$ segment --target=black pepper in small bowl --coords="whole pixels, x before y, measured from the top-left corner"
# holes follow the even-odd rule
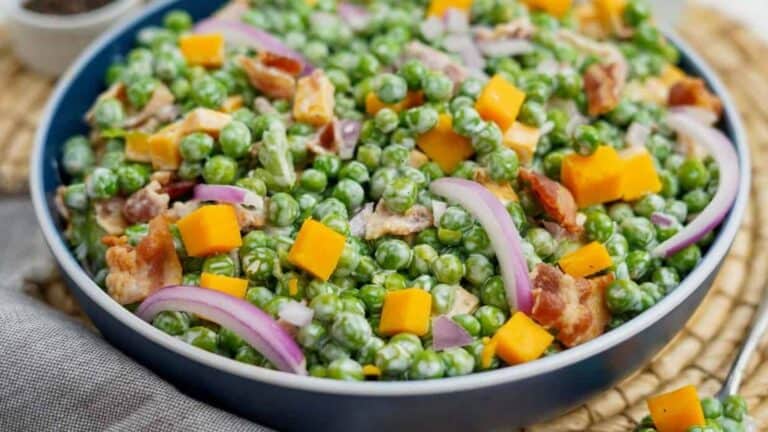
[[[88,12],[106,6],[115,0],[28,0],[23,3],[24,8],[31,11],[43,14],[64,15],[70,15]]]

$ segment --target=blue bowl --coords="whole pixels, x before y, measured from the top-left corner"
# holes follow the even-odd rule
[[[62,184],[58,164],[62,143],[70,136],[88,131],[81,117],[102,90],[102,78],[112,59],[131,50],[137,33],[143,26],[160,24],[164,13],[176,7],[188,10],[197,20],[213,13],[224,1],[163,0],[146,9],[141,15],[99,38],[82,56],[59,83],[40,124],[31,161],[31,190],[36,212],[45,237],[80,305],[109,342],[188,394],[255,421],[282,430],[346,431],[439,430],[485,431],[520,426],[545,420],[572,408],[613,385],[642,366],[678,333],[705,295],[736,234],[746,206],[750,181],[749,153],[736,110],[721,83],[699,57],[675,36],[670,37],[683,53],[683,67],[691,73],[703,77],[725,103],[725,114],[721,126],[734,142],[740,158],[741,174],[739,193],[733,209],[699,266],[675,290],[651,309],[621,327],[571,350],[526,364],[473,375],[426,382],[341,382],[293,375],[246,365],[193,347],[159,331],[118,305],[89,278],[68,249],[52,202],[56,188]]]

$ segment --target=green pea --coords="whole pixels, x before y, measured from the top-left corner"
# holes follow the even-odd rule
[[[440,102],[447,101],[451,98],[453,91],[453,82],[448,77],[441,73],[430,71],[425,74],[422,80],[422,89],[427,100],[431,102]]]
[[[737,395],[729,395],[723,403],[723,414],[728,418],[738,421],[742,421],[747,412],[747,405],[745,400],[741,396]]]
[[[621,224],[622,233],[625,237],[630,245],[637,248],[646,249],[652,245],[656,240],[656,236],[655,229],[652,223],[647,219],[639,217],[632,217],[624,220]]]
[[[361,255],[359,260],[358,265],[354,272],[353,276],[357,282],[362,283],[367,283],[371,282],[374,274],[380,269],[374,258],[367,255]]]
[[[420,107],[412,108],[405,111],[403,117],[404,123],[414,134],[422,134],[434,128],[438,121],[438,113],[435,109],[428,106],[422,106]]]
[[[120,166],[115,170],[118,178],[118,182],[121,192],[127,195],[137,191],[143,187],[148,183],[150,175],[150,170],[146,165],[138,164],[128,164]]]
[[[357,352],[356,360],[361,364],[372,364],[375,362],[376,354],[385,344],[383,340],[375,336],[371,336],[365,343]]]
[[[94,120],[97,127],[102,130],[107,129],[119,128],[123,126],[125,115],[122,104],[116,98],[107,98],[97,103],[94,112]]]
[[[253,249],[260,247],[270,248],[274,248],[275,244],[274,239],[268,236],[265,232],[259,230],[251,231],[244,236],[242,240],[243,245],[241,246],[240,251],[241,256],[243,256]]]
[[[184,312],[168,311],[162,311],[152,321],[153,326],[170,335],[177,336],[184,334],[189,329],[190,321],[189,315]]]
[[[347,208],[351,212],[359,208],[363,203],[365,196],[365,192],[360,184],[352,180],[346,179],[341,179],[333,189],[332,196],[342,202]]]
[[[519,116],[519,121],[526,124],[538,127],[542,126],[546,121],[546,111],[544,107],[541,103],[531,100],[524,102],[521,108]]]
[[[481,322],[477,318],[470,314],[457,314],[459,315],[454,315],[451,319],[458,324],[463,328],[473,337],[479,337],[481,333],[482,329]]]
[[[445,366],[440,355],[431,350],[423,350],[415,355],[408,371],[408,378],[418,380],[433,379],[442,378],[445,373]]]
[[[62,164],[66,173],[72,176],[79,176],[83,174],[95,164],[95,156],[88,140],[83,136],[73,136],[67,140],[64,144],[62,156]]]
[[[252,304],[262,309],[264,309],[269,302],[274,298],[274,294],[270,290],[265,287],[257,287],[249,288],[246,292],[246,300]]]
[[[374,125],[381,133],[387,134],[393,132],[398,126],[400,120],[398,114],[390,108],[383,108],[377,112],[373,119]]]
[[[237,162],[233,159],[227,156],[221,155],[216,155],[207,160],[203,167],[203,173],[202,173],[204,181],[209,184],[232,184],[236,180],[237,172]]]
[[[363,314],[345,312],[338,315],[334,320],[330,333],[334,340],[341,345],[353,351],[361,348],[372,335],[372,331],[370,325]]]
[[[458,284],[460,280],[464,277],[465,271],[465,265],[458,257],[452,254],[443,254],[433,261],[431,268],[434,275],[439,282],[452,285]]]
[[[245,341],[239,336],[234,332],[226,328],[221,328],[218,335],[218,344],[222,351],[226,353],[231,356],[235,356],[242,346],[247,346]]]
[[[269,220],[271,224],[282,227],[289,226],[293,224],[299,216],[300,210],[298,202],[289,194],[281,192],[273,195],[269,201],[269,206],[268,210]]]
[[[86,189],[88,196],[97,199],[108,199],[116,195],[118,191],[118,176],[110,169],[98,167],[94,169],[86,182]]]
[[[193,20],[189,13],[183,10],[173,10],[164,15],[164,26],[168,29],[173,31],[179,33],[189,30],[192,26]]]
[[[126,91],[127,97],[132,106],[139,109],[143,108],[150,100],[158,83],[153,78],[147,77],[129,83]]]
[[[450,377],[457,376],[466,375],[472,372],[475,366],[475,358],[465,350],[461,348],[449,348],[440,353],[440,357],[443,362],[445,369],[445,375]]]
[[[183,180],[195,180],[202,176],[203,170],[203,164],[200,162],[192,162],[184,160],[180,165],[177,173],[179,177]]]
[[[410,155],[410,150],[404,146],[396,144],[393,144],[383,148],[380,161],[382,166],[397,168],[404,167],[408,162]]]
[[[537,255],[543,258],[551,257],[555,252],[557,247],[557,243],[550,233],[546,230],[542,228],[532,228],[528,230],[525,238],[533,247]]]
[[[348,161],[340,170],[339,175],[339,179],[347,179],[355,182],[360,184],[364,184],[370,180],[370,176],[367,167],[363,163],[356,161]]]
[[[366,166],[369,170],[373,170],[377,169],[380,165],[382,150],[378,145],[370,144],[365,144],[358,147],[357,151],[356,160]]]
[[[401,240],[393,239],[382,241],[376,249],[375,256],[377,262],[382,268],[392,270],[397,270],[405,268],[409,266],[413,256],[413,252],[408,245],[408,244]]]
[[[264,281],[270,278],[279,266],[278,257],[274,250],[266,247],[256,247],[242,254],[241,260],[243,271],[248,279],[255,281]]]
[[[314,318],[322,322],[331,322],[342,307],[339,297],[333,294],[321,294],[312,299],[310,306],[314,311]]]
[[[217,255],[213,255],[206,258],[203,264],[203,271],[205,272],[223,276],[236,277],[239,273],[237,264],[231,256],[227,254],[221,254]]]
[[[659,267],[654,270],[651,278],[652,282],[658,286],[666,292],[670,291],[677,287],[679,283],[679,277],[677,272],[674,268],[668,267]]]
[[[252,137],[250,130],[244,123],[237,121],[232,121],[221,130],[219,138],[222,152],[226,155],[236,159],[246,156],[250,150]]]
[[[200,286],[200,273],[185,273],[182,279],[182,285],[191,286]],[[184,268],[186,271],[189,265],[185,263]],[[145,235],[149,232],[147,228],[147,233],[143,234]],[[136,243],[131,243],[134,245]],[[193,261],[196,262],[197,260]]]
[[[638,200],[634,205],[634,210],[637,215],[648,218],[654,213],[663,211],[666,204],[665,200],[662,196],[655,194],[649,194]]]
[[[481,155],[489,154],[500,148],[503,136],[499,127],[493,122],[485,122],[484,125],[471,136],[472,147]]]
[[[471,180],[473,179],[478,168],[478,164],[475,162],[470,160],[466,160],[459,163],[451,175],[451,176]]]
[[[683,201],[687,206],[690,213],[698,213],[704,210],[707,206],[711,200],[711,195],[702,189],[695,189],[686,193],[683,197]]]
[[[597,130],[594,126],[586,125],[581,125],[576,128],[573,144],[575,152],[583,156],[588,156],[594,153],[601,142],[601,138]]]
[[[687,274],[698,264],[702,257],[701,250],[696,244],[686,247],[668,258],[667,259],[667,263],[681,274]]]
[[[611,312],[617,314],[641,310],[642,292],[634,282],[624,279],[618,279],[610,284],[606,291],[606,303]]]
[[[687,159],[680,166],[677,171],[677,175],[681,186],[685,191],[689,191],[700,188],[704,188],[709,182],[711,177],[709,172],[701,160],[697,159]]]
[[[642,279],[651,272],[653,265],[651,255],[647,252],[643,250],[632,250],[627,256],[625,260],[629,273],[631,279],[636,281]]]
[[[331,154],[324,154],[316,157],[313,163],[313,168],[322,172],[329,178],[336,178],[338,175],[341,168],[341,161],[338,156]]]
[[[381,370],[384,375],[395,377],[401,375],[407,371],[411,365],[412,361],[412,356],[404,347],[398,344],[387,343],[376,352],[375,359],[375,365]]]
[[[332,361],[327,368],[327,377],[332,379],[348,381],[362,381],[364,377],[362,366],[357,362],[348,358],[340,358]]]
[[[319,355],[324,361],[329,363],[333,361],[350,357],[350,353],[347,349],[332,341],[328,341],[319,351]]]
[[[450,311],[454,304],[456,299],[456,285],[449,285],[441,283],[436,285],[431,289],[432,301],[432,311],[434,315],[441,315]]]
[[[384,189],[382,198],[384,203],[389,210],[399,213],[404,213],[414,205],[417,198],[418,188],[415,182],[409,178],[404,176],[393,179]]]
[[[70,209],[83,211],[88,209],[89,199],[85,184],[81,183],[74,183],[66,187],[64,198],[64,204]]]
[[[609,209],[608,213],[611,218],[616,222],[620,224],[626,219],[632,218],[634,216],[634,212],[632,208],[629,204],[625,203],[617,203],[612,205]]]
[[[489,156],[488,166],[490,175],[493,180],[499,182],[512,181],[516,179],[518,175],[519,160],[516,152],[507,148],[503,148],[493,152]]]
[[[499,276],[494,276],[487,279],[480,289],[480,297],[483,304],[494,306],[504,311],[508,310],[509,308],[503,279]]]
[[[217,348],[217,333],[207,327],[197,326],[188,329],[179,336],[185,342],[192,345],[210,352],[216,352]]]
[[[588,212],[585,224],[585,229],[587,234],[591,240],[602,242],[607,242],[613,235],[615,231],[615,225],[612,219],[605,212]]]
[[[405,79],[397,75],[391,74],[382,74],[376,78],[375,87],[376,95],[383,103],[390,104],[402,101],[407,96],[408,87]]]
[[[492,336],[506,321],[507,317],[504,311],[496,306],[488,305],[483,305],[474,312],[474,317],[481,323],[481,336]]]
[[[417,90],[421,89],[424,78],[427,73],[427,70],[421,62],[414,59],[412,59],[405,62],[399,69],[398,74],[406,81],[407,85],[410,90]]]
[[[220,107],[225,101],[227,94],[227,89],[225,85],[211,76],[206,75],[194,81],[191,91],[191,96],[196,105],[207,108],[216,109]]]
[[[346,219],[348,218],[348,212],[344,203],[335,198],[331,197],[324,200],[316,205],[312,213],[313,219],[322,220],[330,214],[336,214],[341,216]]]
[[[472,104],[469,106],[463,106],[453,111],[452,126],[453,130],[457,133],[464,136],[470,137],[479,132],[483,128],[485,124],[477,111]]]
[[[234,359],[239,362],[254,365],[265,365],[269,362],[257,351],[249,346],[246,345],[239,348],[235,354]]]
[[[438,252],[431,246],[427,244],[419,244],[413,247],[413,256],[410,265],[410,273],[414,276],[416,276],[429,273],[431,264],[438,256]]]

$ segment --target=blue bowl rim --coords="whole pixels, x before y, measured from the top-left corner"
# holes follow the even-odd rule
[[[39,124],[30,161],[30,187],[34,208],[45,239],[62,269],[93,302],[123,324],[156,344],[198,363],[247,379],[296,390],[327,394],[369,397],[393,397],[441,394],[475,390],[527,379],[573,365],[588,358],[605,352],[645,330],[678,306],[706,281],[727,253],[741,223],[746,207],[750,189],[751,167],[746,137],[736,108],[722,83],[707,64],[685,43],[675,34],[667,32],[667,37],[680,49],[684,56],[699,68],[703,77],[723,101],[725,115],[730,122],[733,140],[739,156],[740,170],[739,192],[735,202],[717,237],[697,268],[682,281],[679,287],[650,309],[622,326],[586,343],[554,355],[528,363],[481,373],[430,381],[378,382],[344,382],[291,374],[247,365],[222,356],[201,350],[166,334],[134,315],[109,297],[89,276],[74,258],[57,227],[48,205],[43,183],[44,161],[42,157],[43,149],[54,112],[74,77],[83,71],[95,55],[129,27],[170,4],[175,0],[164,0],[156,3],[130,19],[106,32],[89,46],[61,79],[49,101]]]

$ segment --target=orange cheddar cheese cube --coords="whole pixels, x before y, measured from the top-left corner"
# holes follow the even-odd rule
[[[502,131],[507,130],[515,122],[525,98],[525,93],[516,87],[500,75],[495,75],[485,86],[478,98],[475,107],[481,117],[487,121],[492,121],[496,123]]]
[[[206,272],[203,272],[200,277],[200,286],[206,288],[222,292],[238,298],[244,298],[248,287],[248,281],[244,279],[224,276]]]
[[[235,210],[232,206],[224,204],[206,205],[194,211],[178,221],[177,226],[180,232],[187,254],[193,257],[204,257],[212,254],[228,252],[242,245],[240,230]]]
[[[598,242],[592,242],[562,257],[558,263],[565,273],[575,277],[585,277],[606,269],[612,265],[612,258],[604,245]]]
[[[179,40],[179,47],[188,64],[192,66],[219,67],[224,63],[225,40],[223,34],[214,33],[212,34],[193,34],[181,36]]]
[[[244,106],[244,101],[242,95],[236,95],[227,98],[224,102],[221,107],[221,111],[228,113],[232,113],[238,110]]]
[[[473,0],[432,0],[428,9],[427,14],[428,17],[435,17],[442,18],[448,9],[456,9],[468,13],[472,7]]]
[[[611,28],[617,22],[621,22],[623,19],[623,14],[626,4],[626,0],[592,0],[595,7],[596,14],[602,25],[607,28]]]
[[[514,122],[504,133],[503,138],[503,142],[505,146],[515,151],[519,158],[521,163],[526,164],[531,162],[536,149],[537,144],[541,136],[540,130],[535,127],[529,126],[519,122]]]
[[[621,157],[623,161],[624,167],[622,182],[622,193],[623,199],[629,201],[636,200],[648,194],[660,192],[662,188],[662,184],[658,174],[651,154],[644,147],[638,147],[625,150],[621,152]]]
[[[363,370],[363,375],[367,377],[377,377],[381,376],[381,370],[377,367],[375,365],[369,364],[364,366],[363,365],[362,372]]]
[[[425,335],[429,330],[431,312],[432,298],[431,294],[424,290],[417,288],[410,288],[408,289],[396,290],[387,292],[384,299],[379,328],[379,332],[384,335],[390,336],[399,333],[406,332],[415,334],[419,336]]]
[[[670,87],[678,82],[687,76],[684,71],[677,67],[671,64],[667,64],[664,68],[660,76],[661,81],[667,86]]]
[[[647,400],[647,404],[656,429],[660,432],[685,432],[692,426],[704,426],[706,422],[697,392],[694,386],[690,385],[681,388],[674,391],[652,397]]]
[[[196,108],[186,115],[182,123],[183,130],[185,134],[197,132],[203,132],[211,135],[217,137],[222,129],[232,121],[232,116],[226,113],[221,112],[205,108]]]
[[[183,130],[181,123],[177,122],[170,125],[162,129],[156,133],[148,137],[148,145],[152,164],[155,169],[160,170],[175,170],[179,168],[182,160],[179,148],[179,144],[182,138]]]
[[[541,10],[557,17],[562,17],[565,13],[569,11],[572,5],[572,0],[525,0],[524,2],[531,8]]]
[[[566,156],[563,160],[561,168],[561,181],[571,192],[580,208],[584,208],[593,205],[617,200],[623,196],[622,190],[623,162],[614,148],[606,145],[601,145],[591,156],[582,156],[575,153]]]
[[[365,99],[366,112],[370,115],[374,115],[384,108],[389,108],[398,113],[406,109],[418,106],[423,104],[423,93],[411,91],[407,93],[406,98],[399,102],[392,104],[386,104],[379,99],[375,92],[369,92]]]
[[[126,134],[125,139],[125,155],[127,160],[138,162],[151,162],[152,158],[150,150],[149,139],[149,135],[143,132],[131,131]]]
[[[446,114],[440,114],[438,118],[438,122],[434,128],[421,135],[417,139],[417,146],[431,159],[436,162],[445,173],[452,173],[460,162],[467,159],[474,154],[474,150],[469,139],[454,132],[452,128],[452,119],[450,115]]]
[[[289,252],[288,259],[292,264],[310,273],[319,279],[327,281],[335,269],[345,247],[346,238],[342,235],[321,223],[308,218],[302,225]]]
[[[493,360],[496,355],[498,344],[498,339],[491,339],[488,341],[484,342],[484,346],[481,355],[481,368],[487,368],[491,366]]]
[[[493,338],[496,342],[496,354],[503,360],[509,364],[518,364],[534,360],[540,357],[546,350],[555,338],[542,327],[522,312],[516,312],[496,333]]]

